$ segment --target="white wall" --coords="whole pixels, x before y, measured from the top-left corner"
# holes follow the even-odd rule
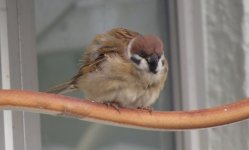
[[[249,24],[248,13],[249,8],[248,3],[246,6],[246,0],[235,0],[206,0],[205,3],[206,31],[206,46],[208,56],[207,61],[208,71],[208,99],[207,103],[209,107],[211,107],[227,103],[249,96],[246,92],[249,88],[248,83],[246,84],[246,80],[248,81],[249,75],[248,71],[249,69],[248,56],[246,58],[246,54],[248,55],[249,45],[248,47],[249,41],[248,37],[249,35]],[[249,150],[249,122],[247,121],[242,122],[226,126],[214,128],[210,129],[208,133],[209,144],[208,145],[210,150]]]
[[[246,91],[246,95],[249,96],[249,1],[247,0],[243,0],[244,9],[243,24],[243,47],[245,54],[245,68],[244,66],[246,73],[246,82],[244,87]]]

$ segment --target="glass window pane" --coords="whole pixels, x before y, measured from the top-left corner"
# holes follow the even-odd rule
[[[108,30],[115,27],[123,27],[137,31],[143,34],[156,34],[163,38],[166,49],[168,49],[167,36],[167,3],[163,0],[76,0],[35,0],[37,48],[38,50],[38,66],[40,91],[44,91],[50,87],[71,78],[79,70],[79,61],[86,45],[90,42],[95,35],[99,33],[103,33]],[[103,150],[123,150],[127,149],[142,150],[174,149],[174,134],[170,132],[156,132],[131,129],[109,126],[81,121],[69,118],[56,117],[41,115],[42,145],[44,150],[94,149]],[[172,95],[170,79],[168,79],[165,89],[162,93],[158,101],[154,106],[156,109],[167,110],[172,109]],[[83,97],[82,92],[77,92],[68,95],[80,97]]]

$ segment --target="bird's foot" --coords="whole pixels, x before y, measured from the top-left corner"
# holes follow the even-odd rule
[[[120,113],[120,107],[121,107],[119,103],[112,101],[108,102],[104,102],[104,104],[108,107],[106,108],[112,107]]]
[[[149,112],[151,115],[153,110],[153,109],[154,108],[149,106],[147,107],[137,107],[137,109],[145,110]]]

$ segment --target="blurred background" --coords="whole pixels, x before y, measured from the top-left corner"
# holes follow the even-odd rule
[[[39,85],[40,92],[52,86],[67,80],[74,76],[80,67],[79,62],[87,44],[89,44],[96,34],[103,33],[115,27],[123,27],[145,34],[155,34],[160,36],[163,40],[165,44],[165,52],[168,58],[169,50],[169,35],[167,26],[168,22],[168,14],[167,1],[163,0],[71,0],[35,0],[35,10],[36,32],[38,59]],[[100,150],[124,150],[128,149],[139,150],[153,150],[164,149],[173,150],[175,146],[175,138],[173,132],[162,133],[158,132],[144,131],[102,125],[80,121],[73,119],[58,117],[53,117],[45,115],[41,115],[41,124],[42,146],[44,150],[70,150],[74,149],[83,150],[89,150],[93,149]],[[170,77],[158,101],[154,107],[163,110],[173,110],[171,83]],[[82,92],[76,92],[68,95],[84,98]]]
[[[69,79],[77,72],[80,66],[79,62],[86,46],[96,34],[105,32],[114,27],[122,27],[137,31],[143,34],[156,34],[162,38],[165,46],[165,51],[169,64],[169,77],[158,101],[154,106],[156,110],[190,110],[213,107],[233,102],[244,98],[249,97],[249,0],[244,0],[0,0],[0,62],[1,89],[21,89],[37,91],[37,77],[39,81],[39,91],[44,91],[50,87]],[[43,115],[21,111],[0,110],[0,149],[11,150],[122,150],[130,149],[135,150],[243,150],[249,150],[249,124],[248,120],[228,125],[205,129],[174,132],[156,132],[109,126],[60,117]],[[81,98],[84,96],[80,91],[68,95]]]

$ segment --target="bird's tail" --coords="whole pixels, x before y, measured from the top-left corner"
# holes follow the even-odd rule
[[[77,87],[71,82],[73,81],[68,81],[63,83],[50,88],[46,91],[44,92],[50,93],[63,94],[77,90]]]

